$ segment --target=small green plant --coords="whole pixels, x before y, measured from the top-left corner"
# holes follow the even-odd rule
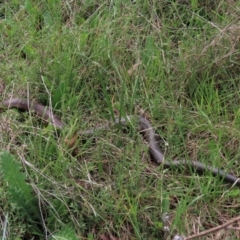
[[[31,185],[26,182],[26,178],[25,174],[21,170],[21,165],[14,158],[10,153],[6,152],[2,152],[0,155],[0,166],[2,178],[5,183],[7,183],[7,192],[9,197],[9,201],[21,215],[21,216],[25,221],[29,227],[27,230],[28,234],[32,235],[36,235],[42,237],[43,230],[41,232],[41,217],[38,205],[38,200],[32,189]],[[67,226],[63,226],[56,234],[52,235],[52,239],[77,239],[74,231],[71,227]]]
[[[26,183],[26,179],[25,175],[21,171],[21,166],[14,158],[10,153],[6,152],[2,152],[0,155],[0,167],[3,181],[7,184],[7,192],[9,197],[9,201],[15,208],[15,209],[19,211],[21,215],[29,225],[33,226],[34,232],[40,233],[40,230],[38,224],[40,221],[40,213],[38,207],[37,197],[33,194],[32,187]]]
[[[64,226],[63,228],[53,235],[52,236],[51,240],[77,240],[80,238],[77,238],[74,229],[69,226]]]

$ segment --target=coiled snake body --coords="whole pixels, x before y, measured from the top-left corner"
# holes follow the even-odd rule
[[[164,168],[172,168],[174,167],[179,168],[184,167],[189,170],[194,171],[200,174],[207,172],[211,172],[213,176],[217,176],[221,178],[226,182],[233,184],[240,187],[240,179],[217,168],[207,165],[201,163],[197,161],[189,160],[178,160],[168,161],[164,160],[164,155],[162,151],[159,146],[157,138],[154,130],[148,120],[141,116],[138,117],[139,131],[143,136],[149,147],[149,153],[153,161],[158,164],[162,164]],[[26,99],[15,98],[11,98],[2,102],[2,106],[0,106],[0,111],[5,110],[9,108],[14,108],[27,111],[31,110],[35,112],[39,117],[50,123],[57,128],[63,128],[64,124],[60,118],[54,114],[53,114],[51,110],[45,106],[41,104],[30,101]],[[132,120],[136,119],[136,116],[128,116],[125,118],[116,118],[112,125],[122,124],[120,125],[126,125]],[[97,130],[102,128],[106,128],[106,126],[102,126],[95,129],[91,129],[80,133],[83,134],[87,134],[92,133]]]

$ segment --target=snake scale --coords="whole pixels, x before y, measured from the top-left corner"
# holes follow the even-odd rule
[[[142,135],[148,145],[150,155],[153,161],[158,165],[162,164],[164,168],[181,168],[183,167],[191,171],[196,172],[200,174],[207,172],[211,172],[213,176],[219,177],[228,183],[233,184],[236,186],[240,187],[240,179],[232,175],[212,166],[203,164],[197,161],[184,159],[180,160],[166,161],[163,153],[159,146],[158,139],[156,135],[155,131],[148,120],[141,116],[138,116],[137,121],[133,121],[134,119],[136,120],[136,116],[126,116],[128,117],[116,118],[112,125],[126,125],[131,121],[139,123],[139,131]],[[10,98],[10,99],[3,101],[0,107],[0,111],[4,111],[10,108],[15,108],[20,110],[29,111],[34,111],[36,115],[60,129],[64,127],[64,123],[62,122],[61,118],[52,113],[51,109],[39,103],[34,102],[26,99],[14,98]],[[81,132],[78,134],[87,134],[94,133],[96,130],[103,129],[110,126],[103,126]]]

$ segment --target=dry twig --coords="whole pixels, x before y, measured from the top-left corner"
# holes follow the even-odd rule
[[[185,237],[184,240],[190,240],[202,237],[214,232],[215,232],[227,227],[228,226],[234,223],[235,222],[240,221],[240,216],[233,218],[223,224],[216,227],[214,227],[205,231],[203,231],[197,234],[192,235],[188,237]]]

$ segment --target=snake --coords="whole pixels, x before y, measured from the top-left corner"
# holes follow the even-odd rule
[[[83,131],[78,132],[78,134],[92,134],[100,129],[104,129],[108,128],[112,125],[119,125],[126,126],[133,122],[137,124],[139,131],[143,137],[148,146],[148,151],[152,160],[158,165],[162,165],[164,169],[165,168],[176,168],[180,169],[184,168],[189,171],[198,173],[199,174],[203,174],[207,172],[211,173],[214,177],[218,177],[227,183],[240,187],[240,178],[239,178],[220,169],[200,162],[195,160],[189,160],[185,159],[168,161],[165,159],[165,155],[160,147],[159,140],[160,139],[155,130],[152,126],[149,120],[142,116],[129,115],[125,117],[116,117],[115,120],[106,125]],[[51,108],[47,107],[40,103],[26,99],[15,97],[17,98],[11,98],[3,101],[0,107],[0,112],[13,108],[23,111],[33,111],[37,116],[51,124],[58,129],[62,129],[65,125],[59,116],[53,113]]]

